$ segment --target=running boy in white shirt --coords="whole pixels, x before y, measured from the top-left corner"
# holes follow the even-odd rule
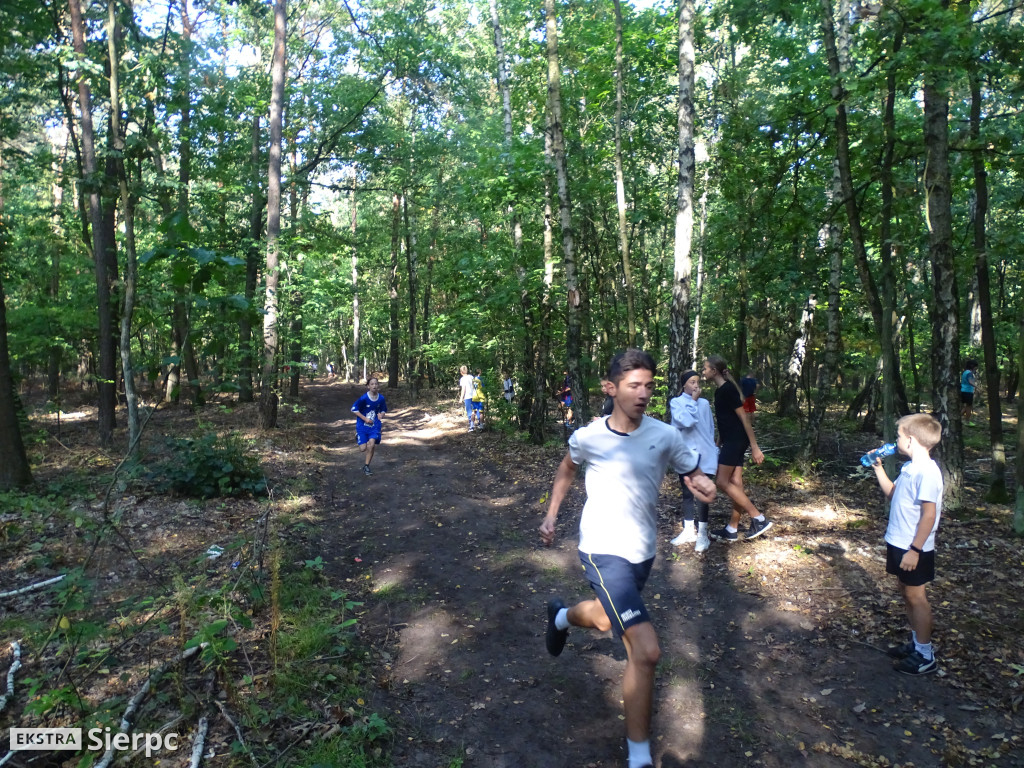
[[[898,672],[910,675],[923,675],[936,671],[937,665],[931,642],[933,623],[932,613],[925,589],[926,584],[934,580],[935,566],[935,535],[942,513],[943,481],[940,469],[930,455],[930,450],[941,441],[941,424],[930,414],[911,414],[898,420],[897,450],[910,458],[903,466],[895,483],[887,477],[880,457],[872,465],[881,490],[891,500],[889,521],[885,536],[887,547],[887,573],[897,576],[912,632],[911,641],[889,649],[889,655],[897,660],[893,668]]]
[[[541,541],[549,547],[554,541],[558,511],[581,463],[587,462],[586,481],[587,498],[580,522],[579,556],[597,598],[568,607],[558,598],[548,603],[547,651],[556,657],[564,650],[569,625],[612,632],[623,641],[628,658],[623,681],[623,699],[630,768],[654,766],[649,743],[655,672],[660,653],[658,639],[640,594],[650,573],[656,552],[657,499],[667,468],[686,476],[684,482],[699,501],[713,502],[716,486],[699,470],[697,453],[687,446],[676,428],[644,415],[654,389],[655,363],[649,354],[634,348],[614,356],[608,372],[606,392],[614,399],[613,413],[575,432],[569,439],[569,450],[558,469],[551,492],[549,509],[540,528]]]

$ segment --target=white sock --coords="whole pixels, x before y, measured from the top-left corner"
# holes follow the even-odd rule
[[[562,608],[557,612],[554,622],[555,625],[558,630],[564,630],[570,627],[570,623],[567,617],[568,609],[566,608]]]
[[[762,514],[753,518],[753,519],[758,521],[759,522],[764,522],[766,518],[763,514]]]
[[[628,762],[629,768],[640,768],[643,766],[653,765],[653,761],[650,749],[650,741],[637,742],[627,739],[628,751]]]
[[[694,527],[694,521],[692,520],[684,520],[684,530],[692,530]]]
[[[731,533],[737,533],[739,529],[730,525],[726,525],[726,530]]]
[[[708,527],[708,522],[698,522],[698,532],[706,534]]]
[[[933,649],[931,643],[921,643],[915,640],[915,648],[925,659],[930,660],[933,658]]]

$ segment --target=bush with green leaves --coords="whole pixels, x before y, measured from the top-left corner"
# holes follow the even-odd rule
[[[169,444],[169,455],[157,468],[158,484],[161,489],[193,497],[208,498],[220,496],[263,495],[267,494],[267,483],[256,456],[249,452],[243,441],[235,435],[219,435],[215,433],[208,433],[198,437],[171,440]]]

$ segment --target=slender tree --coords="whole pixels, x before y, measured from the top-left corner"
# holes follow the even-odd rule
[[[278,399],[276,388],[276,371],[278,347],[278,290],[280,278],[279,263],[279,239],[281,231],[281,203],[282,131],[286,61],[286,0],[274,0],[274,49],[272,67],[272,86],[270,106],[270,141],[267,194],[267,238],[266,281],[263,332],[263,362],[260,409],[261,427],[266,430],[276,427]]]
[[[616,46],[615,51],[615,152],[614,165],[618,222],[619,250],[625,286],[627,309],[628,346],[636,346],[636,324],[634,290],[630,258],[630,236],[627,218],[628,213],[626,199],[623,166],[623,143],[622,139],[623,125],[624,73],[623,38],[623,22],[621,6],[621,0],[614,0]],[[691,60],[690,83],[692,89],[692,62]],[[692,33],[691,31],[690,49],[692,55]],[[684,4],[692,0],[683,0]],[[682,83],[680,89],[682,97]]]

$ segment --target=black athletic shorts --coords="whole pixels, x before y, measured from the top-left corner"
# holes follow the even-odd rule
[[[743,467],[745,453],[749,447],[749,442],[745,439],[741,441],[729,441],[721,444],[718,460],[719,465],[737,467]]]
[[[962,404],[970,406],[973,405],[974,397],[974,392],[968,392],[960,391],[960,399]]]
[[[650,618],[642,600],[641,592],[652,569],[654,558],[636,564],[617,556],[584,553],[580,550],[579,555],[586,575],[611,622],[611,630],[616,637],[621,638],[626,629],[636,624],[649,622]]]
[[[910,586],[922,586],[934,580],[935,572],[935,550],[920,552],[917,567],[911,571],[905,571],[899,567],[904,554],[909,550],[899,548],[887,543],[887,550],[886,573],[896,575],[901,583]]]

